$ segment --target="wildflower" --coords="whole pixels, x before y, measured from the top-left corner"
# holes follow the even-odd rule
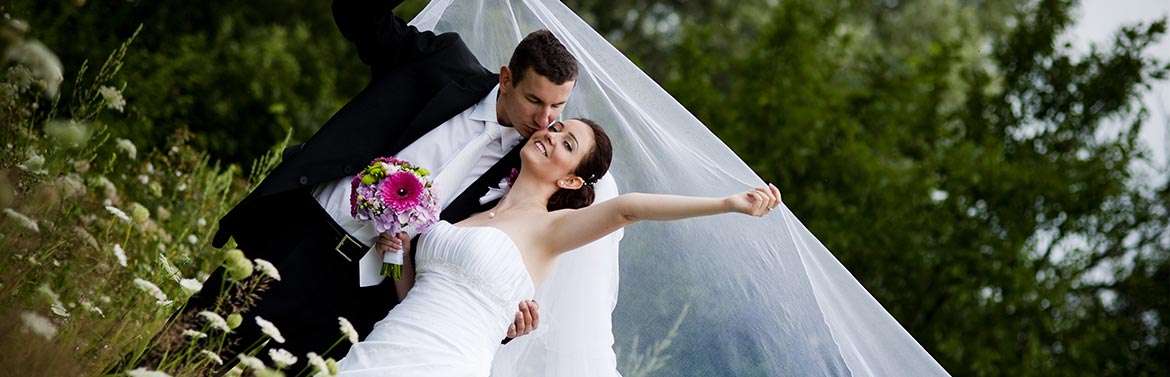
[[[134,278],[134,284],[144,291],[150,294],[155,297],[159,305],[167,305],[169,301],[166,294],[156,285],[146,280],[139,278]]]
[[[179,191],[181,192],[186,190],[187,189],[187,185],[185,182],[176,187],[177,191]]]
[[[39,232],[39,228],[36,221],[10,208],[6,208],[2,211],[4,211],[6,215],[14,220],[22,226],[27,229],[31,230],[35,232]]]
[[[208,337],[209,336],[205,333],[198,331],[189,329],[185,329],[182,334],[185,336],[195,339],[200,339]]]
[[[59,58],[47,47],[41,42],[34,40],[30,40],[10,47],[4,57],[8,60],[27,67],[37,81],[43,85],[45,97],[56,98],[59,86],[64,80],[62,64]]]
[[[205,219],[203,218],[199,218],[197,221],[197,225],[200,227],[202,227],[206,226],[207,223]]]
[[[103,176],[99,176],[91,185],[99,186],[102,190],[104,196],[108,199],[117,196],[117,189],[113,183],[107,178]]]
[[[271,263],[265,260],[257,258],[253,261],[255,261],[255,266],[264,274],[277,281],[281,281],[281,277],[276,267]]]
[[[115,244],[113,248],[114,254],[118,261],[121,266],[126,267],[128,266],[128,260],[124,250],[119,244]]]
[[[193,294],[199,292],[202,288],[202,283],[195,279],[181,279],[179,282],[181,287],[187,292]]]
[[[111,205],[108,205],[104,207],[111,213],[126,223],[130,223],[132,220],[127,214],[120,209]]]
[[[103,86],[98,90],[103,99],[107,108],[123,112],[126,102],[121,93],[118,89],[111,86]]]
[[[92,131],[89,126],[83,123],[72,120],[65,121],[61,120],[48,121],[43,130],[47,136],[55,142],[60,145],[71,148],[75,148],[85,144],[92,135]]]
[[[162,191],[163,189],[161,185],[157,182],[151,181],[147,187],[151,194],[156,197],[161,197],[163,193]],[[144,175],[139,177],[145,177]]]
[[[173,280],[181,283],[182,278],[178,268],[171,263],[165,254],[161,253],[158,256],[158,263],[162,266],[165,271],[171,278]],[[165,250],[163,245],[160,243],[160,250]]]
[[[172,216],[171,215],[170,211],[163,207],[159,205],[156,209],[157,218],[160,220],[164,221],[168,220]]]
[[[340,373],[340,369],[339,366],[336,361],[332,358],[327,358],[326,362],[329,372],[330,375],[336,375]]]
[[[50,320],[38,314],[30,312],[25,312],[21,314],[25,329],[43,337],[47,340],[51,340],[57,333],[57,328]]]
[[[228,316],[226,320],[226,324],[230,329],[234,329],[241,325],[243,320],[242,315],[237,313],[233,313]]]
[[[269,357],[278,368],[283,368],[295,364],[298,360],[298,358],[288,351],[284,349],[269,349]]]
[[[37,292],[41,295],[51,304],[61,304],[61,302],[58,294],[52,290],[50,286],[46,283],[41,285],[37,288]]]
[[[136,146],[130,140],[118,138],[115,142],[115,147],[119,150],[123,152],[132,160],[136,159],[136,152],[137,154]]]
[[[209,350],[204,349],[200,351],[200,354],[204,355],[210,360],[214,362],[218,365],[223,365],[223,361],[221,357],[215,353]]]
[[[104,317],[103,311],[98,307],[94,305],[89,300],[81,299],[80,303],[84,309],[94,312],[103,317]]]
[[[195,235],[191,234],[187,236],[187,242],[191,244],[197,244],[199,240],[198,239]]]
[[[148,369],[144,367],[141,367],[136,369],[132,370],[126,372],[129,377],[171,377],[170,375],[164,372],[160,371],[153,371]]]
[[[317,354],[313,352],[309,352],[307,355],[309,365],[310,365],[319,373],[328,374],[329,370],[328,366],[323,358]]]
[[[55,303],[51,305],[51,310],[55,315],[66,318],[70,317],[70,314],[64,306],[63,304],[59,303]]]
[[[263,333],[279,343],[284,343],[285,341],[278,328],[272,323],[266,320],[259,316],[254,319],[260,327]]]
[[[339,317],[340,328],[342,333],[347,336],[350,342],[354,344],[357,344],[359,340],[359,336],[358,333],[350,321],[343,317]]]
[[[223,376],[228,377],[241,377],[243,374],[243,370],[241,366],[240,365],[236,365]]]
[[[149,183],[150,181],[149,177],[145,174],[141,174],[137,176],[137,178],[141,184],[145,185]]]
[[[22,163],[17,165],[17,167],[34,174],[42,175],[47,174],[47,170],[43,169],[45,160],[43,156],[41,156],[35,152],[33,152],[29,159]]]
[[[233,249],[226,252],[225,266],[230,278],[237,281],[242,280],[250,276],[253,272],[253,263],[246,258],[241,250],[237,249]]]
[[[86,192],[86,188],[80,176],[75,173],[70,173],[70,174],[57,178],[57,186],[61,187],[64,198],[70,198],[78,196],[83,196]]]
[[[254,370],[262,370],[267,369],[263,361],[258,358],[252,356],[244,355],[240,355],[239,357],[241,365]]]
[[[223,317],[216,313],[209,311],[202,311],[197,314],[197,316],[204,318],[212,328],[227,332],[231,331],[231,329],[228,325],[227,321]]]

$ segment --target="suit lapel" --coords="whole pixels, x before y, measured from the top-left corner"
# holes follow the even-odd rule
[[[483,204],[479,204],[479,198],[486,194],[489,188],[495,186],[510,173],[512,168],[520,168],[520,161],[519,154],[528,139],[525,139],[515,146],[512,150],[481,176],[470,186],[454,199],[441,214],[441,219],[453,223],[463,220],[475,213],[484,211],[494,205],[498,200]]]
[[[461,112],[466,110],[481,100],[487,95],[498,81],[498,75],[491,74],[448,83],[425,105],[419,113],[404,130],[390,149],[386,151],[386,155],[394,155],[429,132]]]

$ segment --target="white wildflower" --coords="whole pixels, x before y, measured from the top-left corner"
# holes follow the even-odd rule
[[[137,178],[141,184],[145,185],[149,183],[150,181],[149,177],[145,174],[141,174],[137,176]]]
[[[59,86],[64,80],[62,62],[45,44],[35,40],[28,40],[23,43],[19,43],[9,47],[8,51],[3,55],[5,59],[28,68],[38,82],[43,84],[45,97],[56,98]]]
[[[350,321],[343,317],[339,317],[340,328],[342,333],[347,336],[351,343],[356,344],[359,342],[359,337],[358,333]]]
[[[284,343],[285,341],[279,330],[273,323],[266,320],[259,316],[254,319],[261,328],[262,332],[270,337],[279,343]]]
[[[66,318],[70,317],[70,314],[66,308],[60,303],[55,303],[51,305],[51,310],[55,315]]]
[[[132,160],[136,159],[137,150],[135,145],[130,140],[118,138],[115,142],[115,145],[117,149],[125,153]]]
[[[105,102],[107,108],[116,110],[123,113],[126,102],[121,93],[118,89],[111,86],[102,86],[99,90],[99,92]]]
[[[327,375],[329,374],[329,369],[325,361],[322,357],[317,354],[313,352],[309,352],[307,355],[309,365],[316,369],[317,373],[323,373]]]
[[[200,339],[208,337],[209,336],[205,333],[198,331],[189,329],[185,329],[182,334],[185,336],[195,339]]]
[[[200,351],[200,353],[218,365],[223,365],[223,361],[221,357],[215,353],[209,350],[204,349]]]
[[[6,208],[3,210],[7,216],[15,221],[25,228],[31,230],[35,232],[39,232],[39,228],[36,221],[10,208]]]
[[[200,218],[197,220],[197,224],[199,227],[203,227],[207,225],[207,223],[205,219],[204,218]]]
[[[282,368],[293,365],[298,361],[298,358],[288,351],[284,349],[269,349],[269,357],[278,368]]]
[[[64,198],[72,198],[78,196],[84,196],[86,192],[86,187],[83,181],[78,174],[73,173],[57,178],[57,185],[63,189],[62,191]]]
[[[119,244],[115,244],[113,248],[114,255],[117,259],[119,264],[124,267],[128,267],[128,260],[124,250]]]
[[[112,214],[119,218],[121,220],[126,223],[131,223],[132,220],[125,212],[118,208],[108,204],[105,208]]]
[[[95,186],[99,186],[102,190],[104,196],[108,199],[116,196],[118,191],[115,185],[107,178],[103,176],[99,176],[94,183]]]
[[[230,331],[227,321],[223,317],[216,313],[208,311],[203,311],[197,314],[197,315],[207,320],[209,324],[214,328],[226,332]]]
[[[57,305],[61,305],[60,297],[57,293],[53,291],[49,285],[46,283],[41,285],[37,288],[37,292],[43,296],[50,304]]]
[[[88,300],[82,299],[84,300],[80,300],[80,303],[84,309],[94,312],[103,317],[104,317],[104,312],[98,307]]]
[[[932,189],[930,193],[930,199],[936,203],[941,202],[945,200],[949,197],[949,193],[947,191],[936,189]]]
[[[226,377],[240,377],[243,375],[243,371],[244,371],[240,365],[236,365],[230,370],[226,373],[223,375]]]
[[[98,297],[100,302],[108,304],[112,301],[110,297],[106,295],[102,295]]]
[[[192,234],[187,236],[187,242],[193,244],[197,244],[199,241],[197,236],[196,238],[196,236]]]
[[[164,372],[160,371],[156,371],[150,370],[144,367],[139,367],[139,368],[132,370],[126,372],[129,377],[171,377],[170,375]]]
[[[167,302],[170,301],[167,296],[158,286],[151,282],[140,278],[134,278],[134,284],[144,291],[154,296],[160,305],[167,305]]]
[[[176,187],[176,190],[181,192],[186,190],[187,189],[187,185],[184,181],[184,183],[182,183]]]
[[[263,361],[258,358],[252,356],[244,355],[240,355],[239,357],[241,365],[254,370],[263,370],[267,368]]]
[[[25,312],[21,314],[25,329],[43,337],[47,340],[51,340],[57,333],[57,328],[50,320],[38,314],[30,312]]]
[[[92,130],[90,126],[84,123],[73,120],[53,120],[46,123],[44,130],[46,135],[55,142],[65,147],[74,148],[78,147],[86,143],[92,135]]]
[[[276,267],[271,263],[265,260],[256,257],[255,262],[255,266],[264,274],[277,281],[281,281],[281,277]]]
[[[202,288],[202,283],[195,279],[181,279],[179,282],[181,287],[187,292],[193,294],[199,292]]]
[[[22,163],[17,165],[17,167],[34,174],[42,175],[47,174],[47,170],[44,169],[44,165],[45,161],[44,157],[35,152],[33,152],[29,159]]]

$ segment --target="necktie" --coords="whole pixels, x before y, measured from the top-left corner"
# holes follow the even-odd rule
[[[451,159],[432,182],[439,197],[440,208],[445,208],[458,194],[464,180],[481,158],[485,149],[491,142],[499,140],[502,134],[503,127],[486,122],[483,133],[470,141],[456,156]]]

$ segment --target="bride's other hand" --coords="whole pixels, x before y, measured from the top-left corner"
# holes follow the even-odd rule
[[[764,216],[781,203],[781,194],[778,188],[771,184],[766,187],[758,187],[751,191],[729,196],[725,199],[731,207],[733,211],[759,217]]]
[[[508,328],[507,337],[514,338],[528,334],[538,328],[539,320],[538,306],[535,300],[528,300],[519,303],[519,312],[516,313],[515,322]]]

